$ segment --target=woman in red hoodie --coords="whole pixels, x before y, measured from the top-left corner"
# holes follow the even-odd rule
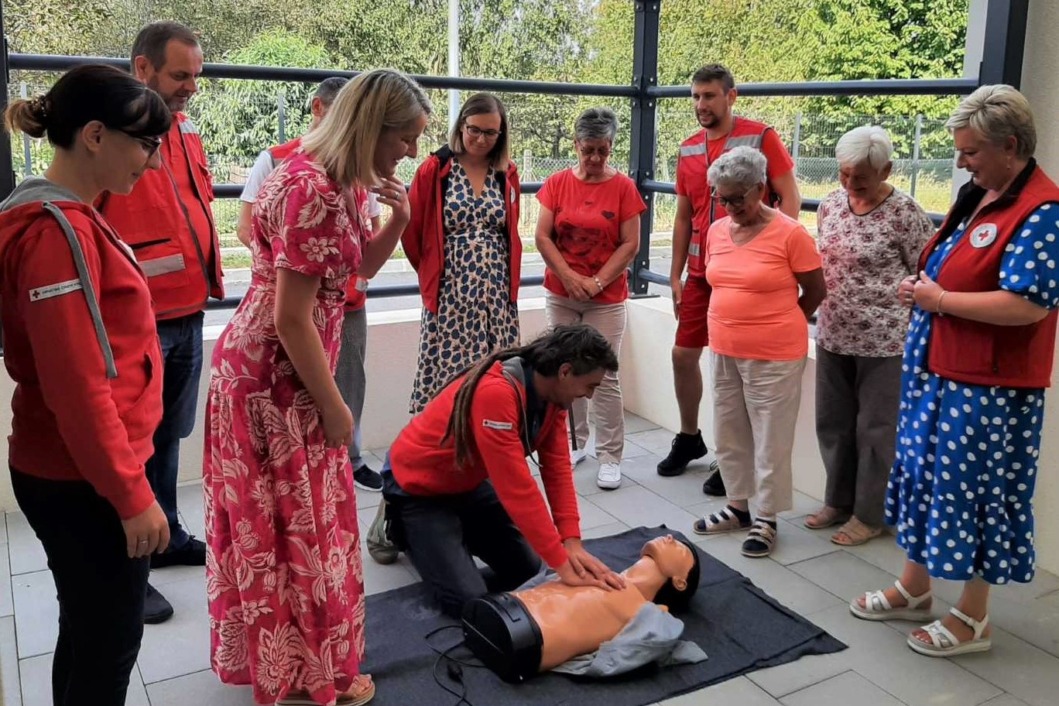
[[[43,178],[26,178],[0,206],[0,292],[5,366],[16,384],[9,451],[12,485],[18,504],[45,549],[60,605],[59,634],[53,662],[53,700],[56,705],[91,703],[106,706],[124,704],[130,673],[139,652],[150,554],[168,545],[168,523],[145,477],[144,464],[152,452],[152,437],[161,417],[160,352],[148,286],[131,252],[91,205],[104,190],[127,195],[145,170],[159,167],[157,149],[172,120],[163,99],[120,69],[91,64],[66,72],[45,96],[12,102],[5,113],[7,128],[50,140],[56,153]]]

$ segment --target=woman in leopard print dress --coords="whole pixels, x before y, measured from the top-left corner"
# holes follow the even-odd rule
[[[516,167],[508,158],[508,127],[504,105],[493,95],[482,93],[471,96],[462,108],[447,144],[429,157],[417,170],[410,192],[412,219],[401,240],[407,256],[418,274],[423,303],[418,364],[409,412],[419,413],[446,384],[489,353],[516,345],[520,339],[517,302],[522,244],[517,233],[520,189]]]

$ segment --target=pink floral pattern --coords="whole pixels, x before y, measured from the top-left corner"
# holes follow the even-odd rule
[[[915,273],[920,252],[935,230],[930,219],[913,198],[896,189],[886,200],[865,216],[851,212],[846,191],[838,188],[823,199],[818,210],[818,242],[828,294],[818,311],[816,343],[830,352],[843,355],[871,357],[901,356],[909,323],[909,310],[899,304],[896,295],[902,278]]]
[[[212,668],[226,684],[251,684],[258,703],[272,703],[291,692],[308,692],[318,704],[334,704],[337,696],[350,687],[364,653],[364,594],[356,506],[347,450],[326,448],[319,411],[282,347],[275,329],[276,269],[285,268],[321,279],[313,317],[333,373],[338,353],[347,281],[360,263],[362,241],[371,225],[363,217],[366,191],[344,191],[307,155],[298,152],[283,163],[264,183],[254,208],[251,287],[214,349],[208,398],[204,484],[207,543],[207,592],[209,604]]]

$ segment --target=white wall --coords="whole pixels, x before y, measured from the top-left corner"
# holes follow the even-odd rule
[[[1042,167],[1055,179],[1059,179],[1059,134],[1055,129],[1054,115],[1059,114],[1059,82],[1055,79],[1059,72],[1059,44],[1055,40],[1055,28],[1059,26],[1059,2],[1038,0],[1029,4],[1029,15],[1023,68],[1022,89],[1029,100],[1035,113],[1038,136],[1036,156]],[[1039,553],[1039,564],[1050,571],[1059,573],[1059,513],[1053,512],[1059,505],[1059,390],[1054,386],[1057,373],[1053,372],[1053,387],[1046,398],[1046,406],[1037,490],[1034,498],[1037,542]],[[1058,355],[1053,370],[1059,370]]]
[[[387,448],[395,434],[409,420],[407,411],[417,359],[420,310],[369,313],[369,343],[366,363],[369,382],[365,404],[364,449]],[[199,417],[192,435],[182,443],[179,481],[184,482],[200,479],[202,474],[203,432],[202,414],[209,379],[208,368],[215,341],[223,327],[208,327],[204,332],[204,372],[200,382],[199,401]],[[529,340],[545,327],[543,299],[520,301],[520,321],[524,340]],[[6,440],[10,430],[11,415],[10,402],[13,390],[13,384],[5,369],[0,374],[0,455],[6,457]],[[17,510],[7,473],[0,473],[0,512]]]
[[[627,334],[621,352],[621,374],[625,408],[668,429],[677,429],[680,423],[674,395],[670,353],[676,327],[669,299],[644,299],[630,302]],[[408,419],[407,408],[417,356],[419,310],[369,314],[368,387],[364,425],[366,449],[385,448]],[[803,376],[803,391],[793,459],[795,489],[819,500],[824,495],[824,473],[815,438],[815,351],[811,346],[810,357]],[[1059,430],[1059,398],[1051,396],[1046,417],[1046,431],[1036,503],[1038,508],[1059,507]],[[1039,566],[1059,574],[1059,514],[1037,511]],[[195,432],[182,446],[180,481],[192,481],[201,477],[202,441],[201,413]],[[528,340],[545,327],[542,300],[520,301],[523,338]],[[708,445],[714,447],[710,395],[706,384],[699,422]],[[0,511],[16,510],[7,474],[0,474]],[[0,431],[5,439],[10,427],[10,407],[5,402],[0,409]],[[5,372],[0,378],[0,400],[10,400],[12,385]],[[208,375],[203,375],[200,408],[204,399]],[[207,360],[213,349],[213,340],[206,341]],[[207,339],[215,338],[219,330],[207,330]],[[705,355],[701,366],[706,376]]]

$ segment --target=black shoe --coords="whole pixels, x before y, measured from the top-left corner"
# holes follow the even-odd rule
[[[709,496],[720,497],[726,497],[726,491],[720,471],[715,464],[711,464],[711,467],[714,471],[703,484],[703,493]]]
[[[175,550],[170,550],[160,554],[151,554],[151,569],[157,569],[176,565],[197,566],[205,566],[206,560],[206,544],[192,535],[184,546]]]
[[[164,596],[148,583],[146,590],[146,595],[144,605],[144,615],[143,620],[145,624],[157,624],[165,622],[173,616],[174,610],[172,606]]]
[[[677,476],[682,474],[690,462],[706,455],[707,449],[699,430],[693,435],[678,433],[674,439],[668,456],[657,465],[657,473],[661,476]]]
[[[381,492],[383,485],[383,481],[380,474],[372,469],[368,465],[364,465],[354,471],[353,476],[354,482],[357,487],[367,491],[376,492]]]

